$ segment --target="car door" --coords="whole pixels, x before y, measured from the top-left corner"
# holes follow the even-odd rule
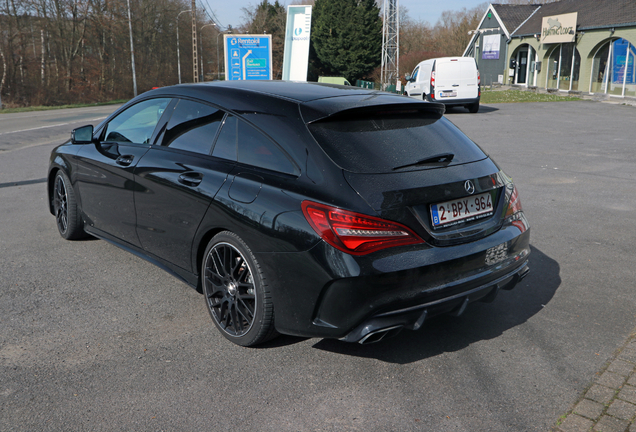
[[[135,169],[135,179],[136,183],[135,198],[137,221],[137,233],[144,250],[185,270],[192,271],[191,252],[192,242],[199,224],[216,193],[225,181],[236,161],[210,156],[215,138],[225,116],[224,111],[210,105],[186,99],[179,99],[162,135],[143,157]]]
[[[139,242],[136,232],[136,216],[134,202],[135,181],[133,175],[133,170],[141,158],[148,150],[156,134],[155,130],[171,99],[167,98],[155,98],[136,103],[118,114],[100,129],[94,143],[83,145],[76,156],[77,166],[77,181],[80,198],[80,203],[87,230],[137,246]]]
[[[290,210],[290,202],[296,203],[297,198],[287,193],[297,177],[301,172],[291,157],[269,137],[246,121],[233,115],[228,115],[214,147],[213,155],[237,162],[221,189],[214,198],[214,202],[205,220],[212,225],[224,223],[226,228],[238,233],[254,252],[260,252],[271,250],[271,239],[276,221],[279,215]]]
[[[418,80],[419,70],[421,69],[419,64],[413,71],[409,80],[406,85],[406,92],[408,96],[416,98],[421,98],[421,93],[420,84]]]

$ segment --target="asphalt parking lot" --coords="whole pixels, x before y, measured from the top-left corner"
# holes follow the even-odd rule
[[[64,110],[57,117],[0,113],[0,399],[0,430],[141,430],[374,431],[547,431],[574,403],[599,370],[636,327],[635,286],[636,196],[636,107],[583,101],[551,103],[501,104],[483,106],[477,115],[458,108],[446,116],[483,147],[514,180],[531,225],[531,274],[513,291],[501,293],[493,304],[477,303],[458,318],[444,317],[427,322],[419,332],[406,332],[379,344],[360,346],[329,340],[281,337],[262,347],[249,350],[232,344],[216,331],[200,294],[156,267],[101,240],[65,242],[57,232],[54,217],[48,213],[44,180],[50,151],[73,127],[92,122],[116,108]]]

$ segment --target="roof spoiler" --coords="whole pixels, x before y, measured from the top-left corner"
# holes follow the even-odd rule
[[[357,97],[353,96],[337,98],[328,98],[316,100],[303,104],[300,107],[302,117],[306,124],[315,123],[315,122],[344,117],[356,117],[361,115],[382,114],[395,114],[402,113],[415,114],[420,113],[428,117],[441,118],[445,111],[445,104],[420,101],[407,101],[405,96],[385,95],[378,95],[374,97]]]

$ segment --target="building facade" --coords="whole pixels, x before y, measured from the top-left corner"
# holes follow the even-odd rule
[[[562,0],[544,5],[490,5],[464,54],[475,57],[479,66],[483,84],[488,85],[494,82],[546,89],[552,91],[598,94],[604,94],[614,97],[636,96],[636,0]],[[501,39],[498,49],[496,41],[490,35],[498,32]],[[501,29],[497,32],[492,31],[496,24]]]

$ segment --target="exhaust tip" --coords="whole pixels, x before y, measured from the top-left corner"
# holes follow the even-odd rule
[[[403,326],[399,325],[400,326],[395,326],[382,329],[371,332],[358,341],[359,344],[369,344],[378,342],[386,338],[392,337],[398,334],[402,330]]]

